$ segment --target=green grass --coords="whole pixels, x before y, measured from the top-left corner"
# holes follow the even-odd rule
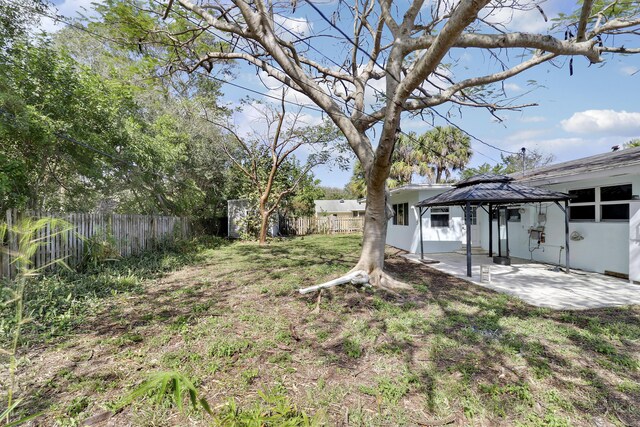
[[[335,278],[353,267],[360,249],[360,236],[314,236],[273,241],[262,247],[252,243],[227,243],[217,240],[194,245],[184,254],[170,251],[124,260],[80,273],[67,273],[41,277],[32,285],[27,305],[35,321],[28,325],[23,341],[19,380],[29,387],[22,397],[30,411],[44,411],[43,425],[76,425],[122,399],[154,372],[175,371],[187,376],[215,410],[213,418],[192,408],[181,412],[166,399],[159,403],[144,395],[109,419],[113,425],[317,425],[336,425],[347,421],[350,426],[414,425],[454,415],[461,424],[501,426],[592,426],[598,418],[608,425],[640,425],[640,308],[632,307],[575,312],[538,309],[505,295],[494,293],[393,256],[388,259],[388,271],[415,287],[400,297],[378,290],[343,286],[324,292],[316,313],[317,295],[300,296],[295,289]],[[4,335],[12,325],[1,311],[0,330]]]

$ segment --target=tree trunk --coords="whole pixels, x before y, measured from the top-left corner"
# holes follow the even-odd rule
[[[261,198],[259,206],[260,213],[261,219],[261,224],[259,236],[259,244],[262,245],[266,243],[267,231],[269,219],[269,213],[266,207],[266,202]]]
[[[361,269],[369,273],[383,268],[387,227],[386,204],[385,188],[372,188],[369,186],[367,193],[362,251],[357,269]]]

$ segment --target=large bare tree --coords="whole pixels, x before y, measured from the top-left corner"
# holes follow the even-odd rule
[[[351,148],[364,168],[367,184],[367,201],[362,252],[355,269],[368,272],[371,284],[386,286],[398,284],[383,272],[385,242],[389,213],[385,183],[389,175],[394,147],[399,134],[402,115],[426,113],[443,104],[484,108],[494,115],[498,110],[518,108],[510,99],[497,97],[485,88],[560,57],[583,57],[592,63],[600,63],[606,53],[639,53],[639,49],[630,45],[613,45],[625,38],[631,39],[639,33],[640,7],[637,2],[583,0],[576,3],[574,13],[563,15],[550,33],[527,33],[511,29],[508,21],[513,14],[531,13],[531,19],[546,19],[543,2],[531,0],[443,0],[396,2],[389,0],[360,0],[333,3],[333,12],[328,12],[327,2],[239,0],[170,0],[163,4],[165,16],[186,17],[204,34],[214,34],[219,39],[208,52],[188,47],[200,34],[194,31],[191,42],[176,37],[180,60],[188,70],[211,69],[215,64],[232,60],[248,63],[282,84],[305,95],[330,118],[344,134]],[[485,52],[491,57],[494,71],[485,74],[486,66],[464,71],[464,77],[457,77],[455,64],[446,64],[462,49]],[[296,10],[315,15],[330,31],[314,36],[298,36],[286,25],[295,15]],[[321,52],[320,37],[342,38],[348,48]],[[378,102],[370,105],[372,90],[376,85],[383,90],[374,91]]]

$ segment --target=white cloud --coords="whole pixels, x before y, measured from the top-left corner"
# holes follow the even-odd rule
[[[274,16],[274,20],[276,24],[276,33],[285,40],[292,41],[296,40],[298,38],[310,36],[313,26],[314,25],[305,18],[291,17],[275,14]]]
[[[531,140],[548,132],[546,129],[528,129],[524,130],[518,131],[512,134],[507,137],[507,141],[512,141],[520,143],[521,141]]]
[[[504,88],[509,91],[520,91],[523,89],[518,84],[514,83],[504,83]]]
[[[567,132],[583,134],[598,133],[606,132],[615,135],[637,135],[640,131],[640,112],[634,112],[607,110],[588,110],[575,113],[568,119],[561,121],[562,128]]]
[[[520,121],[526,123],[539,123],[543,122],[547,120],[545,117],[541,116],[526,116],[521,118],[520,117]]]
[[[516,9],[508,6],[500,7],[489,6],[484,9],[486,16],[485,21],[500,26],[509,30],[531,33],[545,32],[551,26],[550,22],[546,22],[538,9],[532,6],[526,9]],[[545,15],[550,16],[548,12],[545,9]],[[480,16],[483,16],[482,11]]]
[[[635,74],[639,72],[640,70],[638,67],[632,66],[625,66],[620,69],[621,73],[625,74],[630,76]]]

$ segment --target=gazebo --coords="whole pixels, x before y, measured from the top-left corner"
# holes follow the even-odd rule
[[[532,203],[554,202],[565,214],[566,272],[569,273],[570,262],[568,202],[571,196],[565,193],[514,183],[511,176],[484,173],[459,181],[454,188],[420,202],[416,205],[419,209],[419,219],[421,259],[424,259],[424,248],[422,224],[423,215],[432,207],[441,206],[461,206],[465,214],[466,237],[467,276],[471,278],[471,212],[471,208],[481,208],[489,214],[489,256],[493,256],[493,211],[498,212],[498,218],[501,209],[505,209],[505,218],[508,206]],[[506,257],[509,258],[508,241],[508,222],[506,219],[505,223],[506,239]],[[559,202],[563,202],[564,206]]]

